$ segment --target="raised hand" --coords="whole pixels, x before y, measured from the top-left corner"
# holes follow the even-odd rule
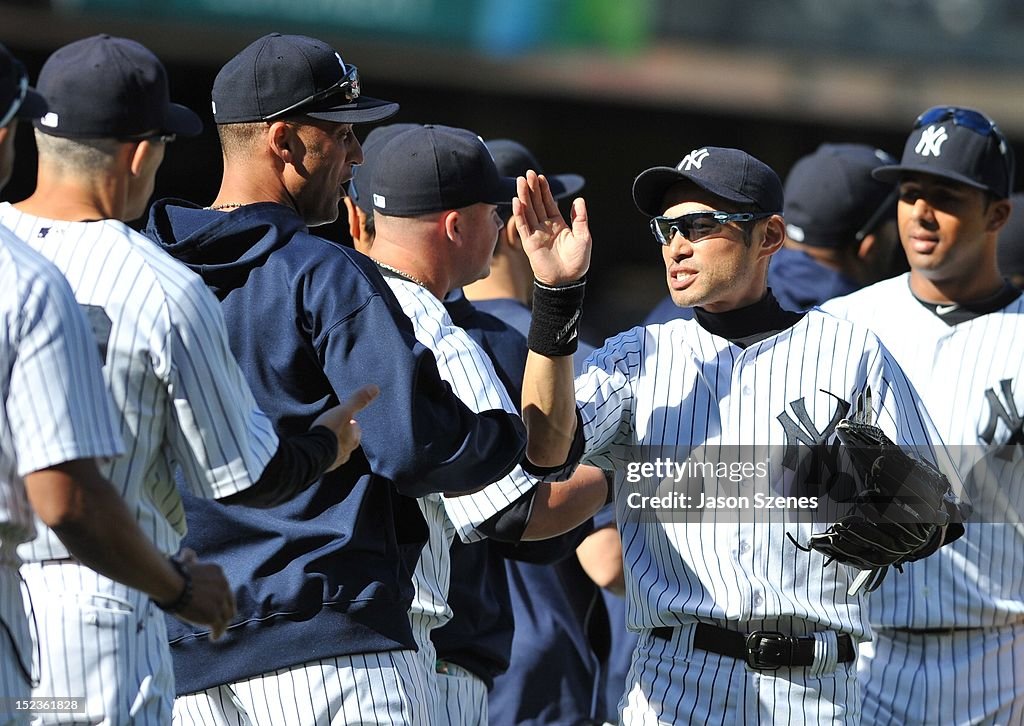
[[[561,214],[545,177],[531,170],[517,179],[517,197],[512,200],[512,211],[516,226],[536,279],[546,285],[555,286],[575,281],[584,276],[589,268],[592,242],[589,229],[586,205],[582,198],[575,198],[571,212],[571,224],[567,224]]]

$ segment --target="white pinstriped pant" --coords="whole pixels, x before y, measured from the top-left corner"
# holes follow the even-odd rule
[[[71,562],[51,562],[46,564],[26,563],[20,568],[31,594],[41,641],[40,685],[32,691],[36,698],[86,698],[86,710],[80,713],[51,713],[34,715],[33,724],[82,724],[112,726],[131,723],[135,726],[164,725],[169,721],[174,693],[173,669],[168,646],[164,615],[140,592],[110,580],[81,565]]]
[[[693,626],[675,628],[670,641],[655,638],[649,630],[641,634],[627,679],[626,692],[619,705],[621,722],[627,725],[687,724],[691,723],[753,726],[757,724],[785,724],[852,725],[860,723],[860,699],[854,663],[835,665],[835,652],[819,667],[784,668],[774,671],[759,672],[748,668],[744,661],[692,648]]]
[[[438,690],[438,707],[436,719],[437,726],[488,726],[487,698],[488,694],[486,684],[471,672],[457,665],[445,662],[446,673],[436,673],[436,679]]]
[[[983,724],[1016,725],[1024,724],[1024,625],[1009,626],[957,631],[947,634],[911,634],[888,630],[875,630],[875,641],[861,646],[858,663],[863,695],[863,724],[894,724],[895,723],[944,726],[960,724]]]
[[[428,683],[428,694],[433,714],[431,724],[438,726],[487,726],[487,691],[485,683],[469,671],[454,664],[444,663],[448,673],[437,673],[438,662],[436,650],[430,637],[431,628],[437,622],[436,618],[418,613],[410,613],[410,622],[418,648],[416,659],[420,669]]]
[[[310,662],[177,698],[174,703],[174,726],[353,726],[358,725],[431,726],[432,721],[425,707],[427,700],[426,687],[413,651],[403,650],[338,657]]]

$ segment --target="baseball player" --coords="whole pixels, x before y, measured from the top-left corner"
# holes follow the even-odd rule
[[[0,723],[26,723],[32,713],[26,707],[38,671],[26,611],[33,614],[38,600],[23,602],[17,545],[36,534],[33,513],[59,536],[64,546],[80,561],[129,586],[145,591],[157,601],[171,602],[187,591],[193,596],[180,615],[210,626],[217,637],[235,612],[231,596],[219,567],[194,563],[183,575],[147,540],[113,486],[100,475],[93,457],[116,456],[125,450],[99,371],[93,338],[67,284],[57,269],[0,225],[0,281],[4,292],[0,304],[6,333],[0,344],[0,386],[4,403],[0,427],[0,621]],[[0,170],[0,189],[6,183],[13,153],[12,139],[18,119],[40,117],[47,109],[42,97],[29,87],[25,68],[0,44]],[[78,711],[78,703],[63,706]]]
[[[496,679],[489,698],[491,724],[603,723],[616,709],[606,710],[602,690],[614,627],[625,633],[624,618],[613,622],[606,609],[601,586],[622,580],[622,557],[611,506],[598,512],[603,521],[580,542],[574,557],[562,557],[554,564],[509,559],[506,564],[515,618],[515,631],[508,670]],[[510,323],[520,334],[511,342],[490,345],[498,374],[513,380],[507,386],[510,393],[520,392],[527,348],[533,276],[511,215],[510,203],[497,208],[503,223],[487,277],[465,287],[465,294],[473,303],[445,303],[455,322],[476,338],[479,329],[487,341],[495,338],[494,325],[478,319],[474,308]],[[512,139],[494,139],[485,142],[501,174],[515,176],[540,167],[531,151]],[[583,188],[583,177],[573,174],[547,175],[555,200],[567,199]],[[578,374],[586,357],[595,349],[583,341],[573,358]],[[465,323],[455,318],[459,311]]]
[[[176,553],[186,524],[170,463],[180,466],[185,484],[194,495],[257,505],[287,497],[348,457],[359,438],[350,416],[365,400],[321,419],[310,433],[282,443],[256,404],[230,352],[217,302],[198,278],[118,220],[136,219],[143,212],[170,133],[197,133],[201,122],[189,109],[168,103],[167,80],[159,60],[135,41],[103,35],[77,41],[53,53],[40,71],[39,89],[50,98],[49,111],[37,122],[38,184],[32,196],[16,205],[0,204],[0,221],[58,266],[68,280],[93,329],[106,383],[119,414],[117,427],[126,442],[127,455],[103,467],[147,537],[165,554]],[[157,600],[86,569],[49,530],[41,529],[36,541],[21,547],[22,573],[35,600],[44,659],[36,696],[87,695],[87,703],[78,714],[40,714],[39,721],[165,723],[171,716],[173,673],[162,612],[186,609],[190,594]]]
[[[898,440],[924,456],[934,457],[928,421],[912,388],[880,343],[867,330],[813,310],[805,314],[783,311],[766,288],[767,264],[785,237],[782,184],[770,168],[741,150],[703,146],[688,153],[676,166],[650,168],[634,180],[633,197],[661,246],[669,291],[677,304],[695,307],[695,319],[633,329],[610,339],[588,359],[584,374],[573,385],[570,359],[590,244],[585,202],[575,199],[571,227],[561,219],[544,179],[531,172],[519,179],[513,212],[537,279],[522,411],[532,432],[527,453],[535,464],[554,467],[582,450],[582,461],[637,474],[615,490],[616,513],[624,548],[629,626],[641,632],[620,712],[624,723],[859,723],[860,711],[855,667],[856,644],[868,637],[861,591],[851,595],[857,570],[827,562],[817,550],[802,550],[787,540],[807,542],[818,526],[798,514],[812,502],[784,497],[785,515],[768,511],[755,492],[792,492],[834,469],[819,462],[805,483],[797,473],[816,442],[828,442],[840,420],[858,407]],[[763,464],[732,480],[697,478],[703,489],[675,489],[672,476],[640,474],[655,456],[668,456],[676,465],[723,464],[731,456]],[[704,498],[724,489],[745,496]],[[667,494],[670,512],[660,510]]]
[[[782,249],[773,257],[769,269],[768,284],[784,309],[803,310],[906,270],[895,224],[895,196],[891,186],[871,178],[872,169],[896,162],[893,156],[881,149],[861,144],[828,143],[798,160],[787,176],[784,185],[787,238]]]
[[[500,405],[510,412],[516,409],[485,351],[463,330],[452,323],[442,301],[450,292],[485,275],[498,235],[497,204],[512,197],[514,178],[500,176],[483,141],[467,130],[436,126],[420,126],[394,135],[376,154],[369,191],[374,205],[375,237],[369,250],[414,326],[419,342],[433,350],[441,375],[467,404],[475,408]],[[560,486],[540,485],[518,466],[509,476],[476,493],[454,498],[431,495],[419,500],[431,534],[415,574],[416,594],[410,613],[423,667],[433,675],[436,657],[429,633],[452,617],[447,602],[450,573],[449,549],[456,534],[468,543],[486,536],[508,542],[546,538],[563,533],[589,519],[606,499],[607,487],[602,474],[572,481]],[[434,679],[438,693],[437,723],[447,722],[448,710],[439,704],[459,701],[443,693],[455,681],[442,675]],[[460,715],[454,723],[480,723],[484,713],[470,721]]]
[[[786,233],[784,245],[772,258],[768,274],[768,287],[784,309],[804,310],[906,270],[895,225],[895,197],[891,185],[872,179],[871,170],[896,161],[884,150],[861,144],[827,143],[796,162],[784,182]],[[673,306],[669,297],[644,323],[666,322],[680,316],[684,309]]]
[[[965,537],[928,560],[910,564],[902,577],[889,578],[872,597],[870,618],[876,638],[858,663],[864,682],[864,723],[1007,724],[1024,722],[1024,532],[1024,465],[1019,454],[1024,403],[1024,301],[997,269],[997,239],[1010,217],[1014,164],[1009,144],[987,115],[962,107],[935,107],[924,112],[914,124],[899,164],[876,169],[875,177],[899,185],[898,227],[911,272],[828,303],[824,309],[871,326],[906,371],[931,412],[942,438],[955,453],[975,509]]]
[[[429,723],[433,715],[409,620],[413,572],[428,533],[412,495],[474,490],[506,476],[521,459],[524,431],[519,417],[494,409],[475,415],[439,378],[433,356],[416,343],[411,326],[374,263],[361,254],[310,233],[307,227],[334,221],[351,167],[363,158],[351,125],[388,118],[398,105],[362,95],[358,72],[325,42],[304,36],[271,34],[251,43],[223,67],[214,82],[213,101],[224,157],[224,173],[217,199],[206,209],[173,199],[153,205],[146,233],[203,276],[222,302],[232,346],[261,405],[285,432],[301,428],[367,376],[380,386],[380,398],[361,415],[362,449],[345,465],[290,502],[263,510],[225,506],[198,499],[184,499],[191,532],[186,542],[202,555],[227,563],[243,620],[215,645],[195,631],[173,626],[171,634],[178,688],[175,717],[179,723]]]
[[[455,537],[448,551],[448,582],[444,584],[449,615],[435,627],[428,623],[430,640],[435,649],[438,692],[437,723],[485,724],[510,715],[488,711],[488,693],[493,687],[495,678],[508,669],[513,639],[513,609],[505,567],[506,559],[548,565],[568,557],[590,529],[589,522],[561,536],[540,541],[508,543],[489,538],[466,543]],[[444,306],[453,323],[470,335],[493,364],[498,378],[509,394],[518,398],[527,349],[524,336],[501,320],[477,311],[457,289],[445,297]],[[354,171],[345,201],[348,212],[349,230],[357,249],[372,256],[376,230],[371,183],[383,147],[391,139],[408,130],[419,128],[417,124],[393,124],[374,128],[363,143],[364,160]],[[419,622],[423,619],[423,601],[417,598],[412,606]],[[447,522],[440,522],[442,532]]]

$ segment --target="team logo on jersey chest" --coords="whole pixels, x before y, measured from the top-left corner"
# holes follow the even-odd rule
[[[829,422],[824,429],[819,430],[807,410],[806,401],[804,397],[788,403],[787,409],[776,417],[783,428],[785,439],[782,466],[796,473],[795,482],[799,488],[819,492],[838,483],[837,477],[840,473],[839,454],[840,443],[837,439],[830,444],[826,443],[835,433],[837,424],[850,414],[851,403],[833,394],[829,394],[836,400],[836,408]]]
[[[985,395],[989,410],[989,417],[986,426],[980,433],[980,437],[986,444],[991,445],[995,442],[998,425],[1001,420],[1009,431],[1006,440],[1000,443],[995,451],[995,456],[1006,461],[1012,461],[1016,450],[1012,447],[1024,444],[1024,421],[1017,408],[1013,393],[1013,379],[1005,379],[1000,381],[998,391],[993,387],[986,390]]]

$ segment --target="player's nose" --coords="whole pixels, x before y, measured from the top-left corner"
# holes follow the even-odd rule
[[[669,255],[675,259],[680,259],[692,256],[693,252],[693,247],[691,242],[682,234],[674,230],[668,246]]]
[[[348,162],[351,164],[361,164],[364,162],[364,158],[362,146],[357,137],[353,133],[352,144],[348,158]]]
[[[931,205],[926,197],[923,195],[914,201],[911,214],[914,219],[920,221],[934,221],[934,209]]]

